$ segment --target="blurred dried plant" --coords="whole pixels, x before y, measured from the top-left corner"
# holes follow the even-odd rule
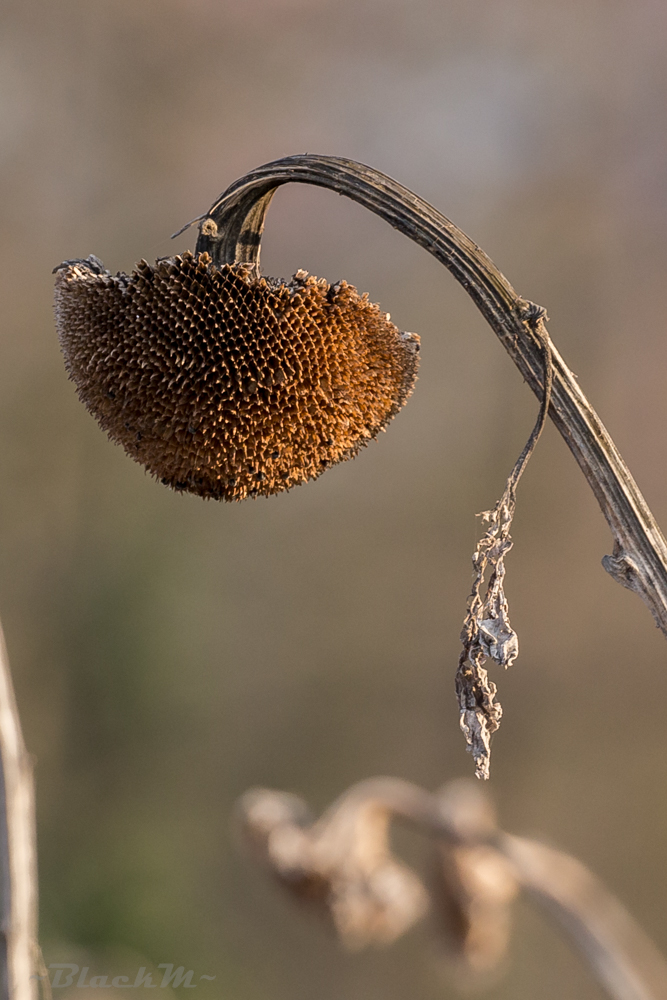
[[[300,901],[316,902],[346,946],[356,948],[371,944],[389,944],[406,931],[431,907],[437,919],[438,935],[453,962],[458,980],[480,984],[504,962],[510,937],[512,904],[521,889],[558,924],[608,995],[617,1000],[665,1000],[667,996],[667,963],[625,909],[585,867],[570,856],[534,841],[503,833],[497,826],[494,809],[480,787],[468,781],[453,781],[435,795],[400,779],[376,778],[353,786],[314,823],[304,802],[293,795],[264,789],[248,791],[238,804],[239,824],[254,855]],[[390,853],[389,828],[393,819],[406,823],[433,841],[437,861],[429,878],[423,880]]]
[[[432,893],[435,911],[440,920],[439,930],[456,978],[464,984],[482,980],[499,969],[507,955],[511,935],[512,904],[519,892],[519,885],[510,864],[496,849],[483,841],[493,836],[497,826],[495,811],[489,797],[478,794],[477,789],[465,780],[451,783],[438,794],[441,811],[458,834],[459,842],[443,838],[436,842],[436,863],[432,868]]]
[[[372,944],[390,944],[422,916],[427,906],[427,894],[418,876],[392,856],[388,842],[389,811],[382,803],[367,796],[362,785],[330,809],[317,823],[309,823],[306,805],[295,796],[263,790],[251,790],[242,799],[238,810],[246,838],[262,861],[297,899],[314,905],[329,918],[346,946],[353,950]]]

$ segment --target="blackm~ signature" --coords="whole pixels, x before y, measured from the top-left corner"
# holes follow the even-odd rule
[[[193,970],[185,971],[184,965],[174,968],[173,964],[164,963],[157,965],[158,969],[164,970],[161,981],[153,981],[153,976],[159,979],[159,974],[148,972],[145,966],[140,967],[134,977],[123,975],[95,975],[89,978],[90,967],[86,966],[80,967],[71,963],[51,963],[48,969],[53,971],[50,977],[52,988],[76,987],[81,988],[175,988],[196,988],[199,983],[194,981],[195,977],[198,981],[213,981],[217,977],[203,974],[196,978]]]

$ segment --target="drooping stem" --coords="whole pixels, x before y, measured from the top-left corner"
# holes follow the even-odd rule
[[[519,296],[494,264],[470,238],[428,203],[376,169],[342,158],[304,155],[284,158],[260,167],[233,183],[201,218],[197,252],[207,251],[217,264],[246,262],[258,268],[261,238],[266,212],[277,187],[293,181],[324,187],[346,196],[374,212],[425,249],[445,265],[471,297],[540,401],[544,395],[543,345],[548,335],[543,324],[544,310]],[[553,385],[549,415],[574,455],[598,501],[614,537],[614,553],[603,558],[603,565],[616,581],[639,594],[649,608],[658,626],[667,637],[667,542],[608,432],[555,348],[551,345]]]

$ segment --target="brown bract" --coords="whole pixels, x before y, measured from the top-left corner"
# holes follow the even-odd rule
[[[387,424],[410,395],[416,377],[419,337],[400,332],[379,309],[344,281],[332,286],[299,270],[289,284],[255,276],[246,264],[214,266],[207,254],[187,254],[158,261],[152,266],[142,260],[130,276],[106,272],[96,259],[64,263],[57,271],[55,303],[58,332],[67,368],[83,402],[111,437],[166,485],[207,498],[238,500],[257,495],[270,495],[319,476],[327,467],[352,456]]]

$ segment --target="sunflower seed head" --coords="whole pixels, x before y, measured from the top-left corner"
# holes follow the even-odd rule
[[[320,475],[328,467],[355,454],[384,428],[410,395],[416,378],[419,337],[401,333],[379,309],[343,280],[334,286],[299,271],[289,284],[259,277],[245,264],[213,266],[208,254],[185,254],[151,264],[141,261],[131,275],[111,275],[96,258],[66,262],[56,269],[56,322],[67,369],[84,404],[113,439],[166,485],[207,498],[238,500],[257,495],[271,495]]]

